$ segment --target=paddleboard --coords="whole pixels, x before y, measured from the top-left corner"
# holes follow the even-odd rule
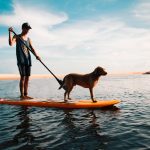
[[[63,108],[67,109],[66,108],[74,109],[91,108],[99,108],[112,106],[120,102],[120,100],[98,100],[98,101],[94,103],[90,100],[86,100],[72,101],[67,100],[69,101],[67,102],[59,101],[49,100],[51,99],[45,100],[47,99],[43,100],[38,99],[24,100],[14,100],[0,99],[0,104],[15,105],[22,106],[26,106],[43,107],[59,108]]]

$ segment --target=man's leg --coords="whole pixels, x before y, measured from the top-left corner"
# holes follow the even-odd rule
[[[19,83],[20,87],[20,98],[22,99],[26,98],[24,96],[24,88],[25,78],[26,77],[22,76],[20,78],[20,85]]]
[[[24,91],[24,96],[28,99],[32,99],[32,97],[29,97],[28,94],[28,88],[29,80],[29,76],[25,76]]]
[[[24,92],[24,86],[25,80],[24,69],[25,69],[23,65],[19,64],[18,67],[20,75],[20,81],[19,85],[20,89],[20,97],[21,99],[25,99]]]
[[[24,89],[24,95],[27,96],[28,94],[28,86],[29,80],[29,76],[25,76],[25,80]]]

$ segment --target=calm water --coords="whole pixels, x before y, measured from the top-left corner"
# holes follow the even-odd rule
[[[0,150],[51,150],[49,149],[58,150],[131,150],[146,150],[150,149],[150,75],[132,75],[128,76],[111,76],[103,77],[95,89],[95,97],[98,99],[119,99],[123,101],[119,104],[115,106],[119,107],[110,110],[96,109],[65,110],[61,109],[47,108],[23,107],[0,105]],[[59,86],[54,79],[40,79],[36,80],[31,80],[29,88],[31,96],[38,98],[48,98],[60,100],[63,95],[63,90],[57,90]],[[11,81],[0,81],[0,97],[7,98],[18,98],[19,92],[17,80]],[[71,95],[74,99],[89,99],[89,90],[78,87],[75,87]]]

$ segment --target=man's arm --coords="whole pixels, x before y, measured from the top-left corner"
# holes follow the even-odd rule
[[[16,41],[16,36],[12,36],[12,34],[13,28],[11,27],[8,29],[9,33],[9,45],[12,46]]]
[[[41,60],[41,59],[37,54],[34,48],[33,48],[31,40],[29,38],[29,41],[30,47],[32,51],[36,57],[37,60]]]

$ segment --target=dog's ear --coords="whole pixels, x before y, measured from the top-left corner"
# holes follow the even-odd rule
[[[96,69],[95,67],[94,74],[94,75],[98,75],[99,73],[99,67],[97,67]]]

